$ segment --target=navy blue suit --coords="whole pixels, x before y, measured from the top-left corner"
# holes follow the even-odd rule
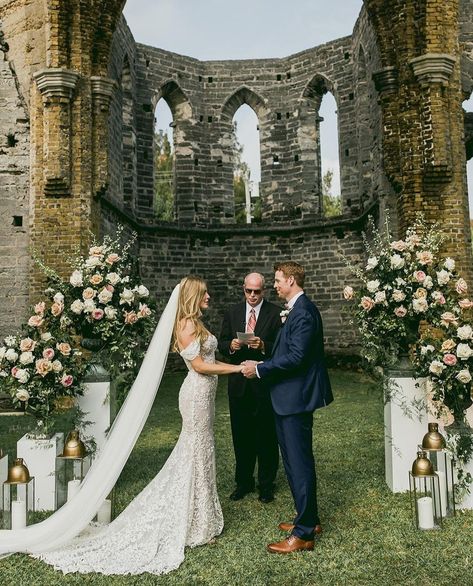
[[[315,467],[312,446],[313,411],[332,402],[333,397],[324,358],[323,329],[321,317],[317,307],[303,294],[296,301],[280,331],[274,345],[271,358],[258,366],[258,375],[269,384],[272,402],[276,417],[276,428],[286,473],[293,496],[297,512],[293,534],[303,539],[312,539],[314,526],[320,522],[317,507]]]

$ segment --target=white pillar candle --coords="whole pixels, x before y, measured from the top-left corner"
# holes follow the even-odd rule
[[[447,481],[446,476],[444,472],[439,469],[436,473],[439,479],[439,485],[440,493],[438,493],[438,489],[435,483],[436,508],[436,513],[439,517],[441,512],[442,517],[446,517],[447,511]]]
[[[26,527],[26,502],[21,500],[16,500],[11,502],[11,528],[15,530],[20,529]]]
[[[69,481],[68,480],[67,491],[67,499],[68,501],[79,492],[80,488],[81,481],[78,479],[74,479]]]
[[[99,523],[106,524],[111,522],[111,500],[107,499],[102,503],[102,504],[97,513],[97,522]]]
[[[434,529],[433,504],[432,497],[422,497],[417,500],[418,516],[418,520],[419,528],[424,529]]]

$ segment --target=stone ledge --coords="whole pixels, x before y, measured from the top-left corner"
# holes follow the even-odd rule
[[[448,54],[428,53],[410,60],[409,63],[413,66],[414,73],[420,84],[439,83],[443,85],[447,85],[454,68],[456,62],[456,58]]]
[[[58,68],[49,68],[35,72],[33,76],[39,90],[44,97],[59,97],[71,99],[79,77],[79,73],[69,70]]]

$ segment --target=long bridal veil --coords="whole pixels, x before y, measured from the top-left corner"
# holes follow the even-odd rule
[[[0,530],[0,555],[17,552],[40,553],[59,548],[81,532],[92,520],[101,504],[113,487],[121,472],[138,438],[147,419],[165,368],[178,304],[179,284],[172,293],[155,331],[136,379],[124,403],[111,428],[104,446],[88,472],[78,493],[60,509],[44,521],[18,530]]]

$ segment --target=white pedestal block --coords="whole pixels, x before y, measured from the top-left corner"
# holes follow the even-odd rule
[[[17,443],[17,456],[23,459],[30,473],[35,479],[35,510],[43,510],[50,511],[55,510],[56,506],[55,491],[56,467],[56,456],[63,451],[64,437],[62,433],[57,433],[50,439],[37,439],[29,438],[28,435],[23,436]]]
[[[392,370],[389,374],[387,394],[389,398],[384,410],[385,438],[385,473],[386,483],[393,492],[401,492],[409,490],[409,478],[408,474],[413,462],[416,458],[417,448],[427,430],[428,415],[424,388],[425,384],[424,379],[412,379],[412,371],[406,370]]]
[[[106,439],[106,432],[109,428],[111,423],[110,410],[110,380],[94,381],[90,380],[91,377],[86,377],[90,379],[84,384],[84,395],[78,398],[78,405],[80,409],[84,414],[83,419],[85,423],[81,430],[81,435],[84,439],[93,438],[96,444],[98,454]]]
[[[3,484],[7,479],[8,473],[8,455],[4,455],[0,460],[0,494],[1,492],[1,488]],[[1,505],[0,503],[0,507],[1,509]]]

